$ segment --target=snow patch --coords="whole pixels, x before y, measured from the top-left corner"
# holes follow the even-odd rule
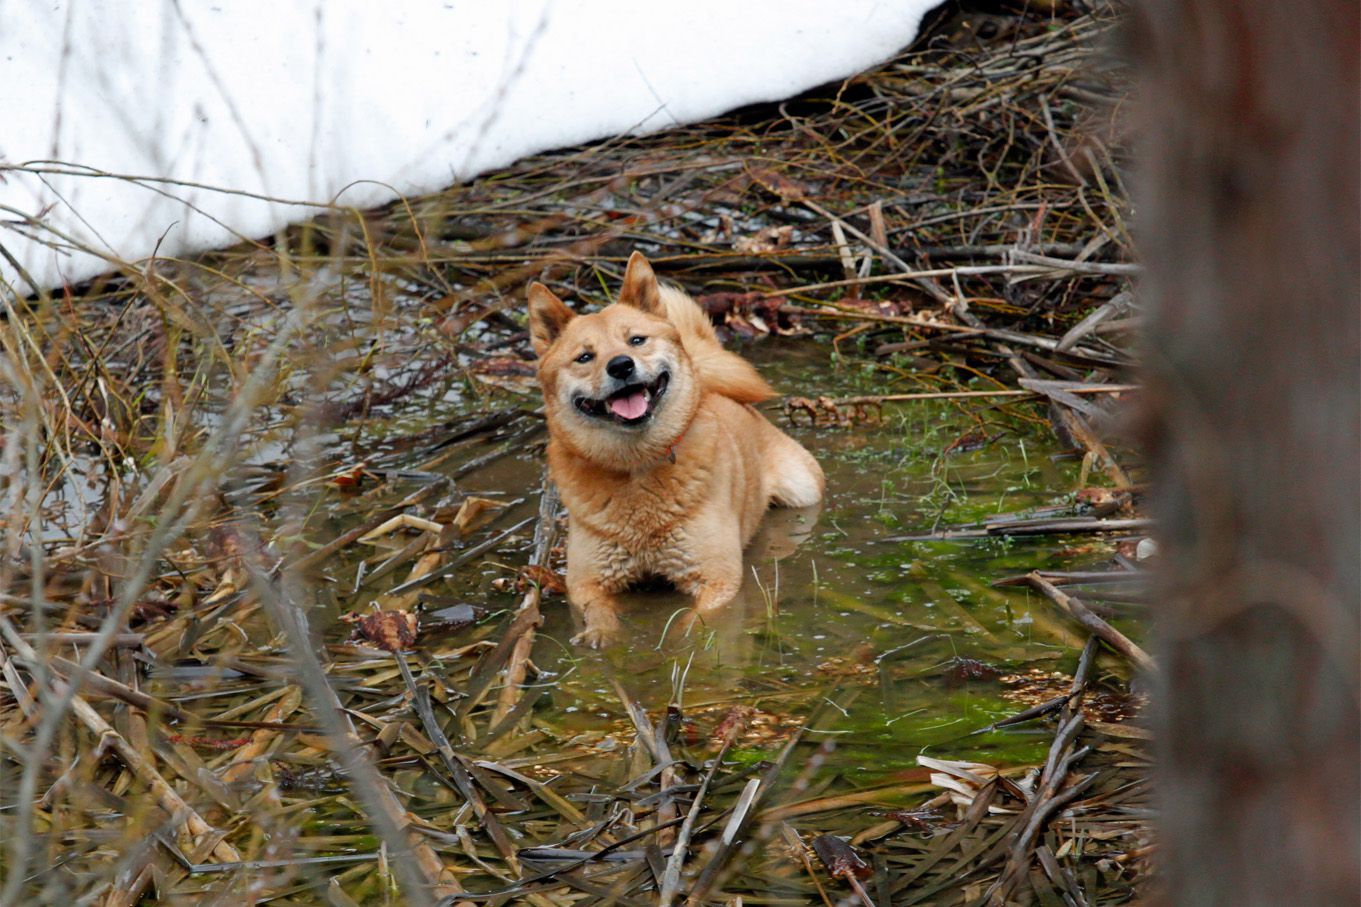
[[[514,2],[316,2],[56,0],[5,4],[0,40],[0,243],[40,288],[80,281],[110,268],[110,261],[179,256],[269,234],[332,203],[361,209],[437,190],[542,150],[701,120],[745,104],[780,99],[882,62],[914,38],[923,14],[940,0],[722,0],[693,0],[671,4],[594,0],[518,0]],[[0,260],[0,278],[13,283],[18,275],[9,260]],[[101,250],[108,259],[73,248],[77,244]]]

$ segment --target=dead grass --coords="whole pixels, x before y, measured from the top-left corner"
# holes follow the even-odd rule
[[[537,277],[569,297],[602,300],[632,248],[645,250],[661,274],[690,288],[733,336],[818,331],[835,349],[881,362],[884,396],[796,403],[800,413],[854,430],[896,395],[1025,390],[987,402],[956,398],[972,414],[993,406],[1049,423],[1128,509],[1139,488],[1103,441],[1105,400],[1126,376],[1132,260],[1119,75],[1101,62],[1114,13],[1061,2],[1053,15],[952,15],[912,51],[843,85],[692,127],[537,156],[466,186],[370,212],[338,210],[274,237],[191,260],[128,263],[89,285],[38,297],[2,292],[0,522],[0,821],[4,903],[454,903],[587,903],[654,904],[661,888],[691,903],[830,903],[851,891],[812,862],[792,818],[850,838],[870,855],[864,892],[878,904],[990,902],[1112,903],[1131,899],[1146,871],[1147,807],[1141,741],[1081,728],[1085,673],[1054,709],[1067,736],[1034,788],[986,781],[952,818],[883,810],[938,795],[923,774],[873,792],[809,790],[817,765],[836,756],[795,732],[767,765],[724,763],[720,750],[680,746],[667,719],[629,704],[634,744],[614,752],[582,751],[536,727],[533,648],[545,571],[528,574],[512,614],[473,627],[423,618],[418,641],[390,622],[348,641],[327,614],[348,609],[410,612],[437,581],[490,552],[515,565],[552,566],[556,508],[546,494],[531,527],[507,520],[505,502],[466,494],[460,483],[541,439],[533,396],[512,397],[532,375],[520,309],[523,284]],[[325,569],[336,556],[373,543],[353,584]],[[421,413],[455,396],[469,415],[433,424]],[[332,513],[317,512],[318,488],[350,494]]]

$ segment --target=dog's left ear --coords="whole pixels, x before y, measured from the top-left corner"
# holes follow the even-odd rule
[[[543,284],[534,281],[527,290],[531,344],[537,356],[542,358],[575,314],[565,303]]]
[[[618,299],[619,304],[632,306],[650,314],[665,316],[660,294],[660,288],[655,274],[646,258],[639,251],[634,251],[629,259]]]

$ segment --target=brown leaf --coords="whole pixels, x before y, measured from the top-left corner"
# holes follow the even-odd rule
[[[466,535],[469,530],[485,522],[497,511],[505,507],[507,502],[480,497],[472,496],[465,499],[462,503],[452,522],[461,535]]]
[[[749,168],[748,174],[752,181],[776,196],[786,203],[800,201],[814,192],[815,188],[809,184],[794,180],[770,168]]]
[[[832,876],[844,879],[851,877],[866,878],[872,875],[872,869],[843,838],[824,833],[813,840],[812,848]]]
[[[330,483],[341,490],[350,491],[358,490],[366,478],[374,478],[373,474],[368,471],[365,463],[360,463],[348,468],[343,468],[331,476]]]
[[[739,336],[750,337],[771,333],[783,336],[789,336],[804,333],[798,314],[787,310],[783,296],[754,291],[745,293],[731,292],[718,292],[694,297],[696,303],[704,309],[718,328],[726,329]]]
[[[929,832],[943,823],[944,817],[937,811],[927,808],[911,810],[894,810],[886,812],[885,816],[903,824],[907,830],[919,832]]]
[[[796,422],[795,415],[801,413],[806,416],[810,425],[833,425],[843,427],[849,427],[859,424],[878,424],[883,421],[881,407],[877,402],[864,402],[841,406],[828,396],[820,396],[815,400],[804,397],[793,397],[787,398],[784,405],[786,416],[792,423]]]
[[[526,565],[520,569],[518,586],[521,592],[527,591],[528,584],[533,584],[538,586],[544,596],[565,594],[565,580],[563,576],[550,568],[542,565]]]
[[[1095,516],[1106,516],[1119,512],[1132,515],[1134,511],[1130,495],[1117,489],[1094,487],[1085,487],[1078,490],[1076,496],[1078,512]]]
[[[895,317],[911,313],[913,308],[910,301],[890,299],[869,300],[852,296],[847,296],[835,301],[834,305],[839,309],[860,312],[875,315]]]
[[[942,452],[945,455],[975,451],[985,448],[1002,437],[1003,433],[989,435],[981,428],[966,432],[957,438],[944,448]]]
[[[129,617],[130,623],[134,625],[162,620],[177,612],[180,607],[179,603],[159,598],[149,598],[139,601],[134,605]]]
[[[367,641],[386,651],[395,652],[410,648],[416,640],[418,631],[418,619],[414,613],[390,610],[366,615],[347,614],[340,619],[355,625],[349,638],[349,642]]]
[[[711,738],[716,745],[720,745],[731,738],[735,738],[752,716],[755,710],[749,706],[738,705],[731,708],[719,724],[714,729]]]
[[[474,372],[480,375],[493,376],[517,376],[534,377],[536,373],[535,363],[511,356],[492,356],[475,361],[471,367]]]
[[[732,242],[734,251],[744,254],[762,254],[781,250],[788,247],[793,237],[793,225],[788,225],[767,227],[762,229],[753,234],[738,237]]]
[[[943,673],[947,687],[959,687],[970,681],[987,681],[994,680],[1000,677],[1002,672],[997,668],[978,660],[964,657],[954,657]]]

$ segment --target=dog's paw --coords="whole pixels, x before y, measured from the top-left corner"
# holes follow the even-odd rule
[[[616,641],[619,636],[620,628],[619,622],[611,613],[603,617],[587,618],[585,628],[571,639],[572,645],[579,645],[595,649],[603,648]]]
[[[614,642],[618,635],[617,629],[609,630],[601,628],[587,628],[571,638],[571,644],[594,649],[601,649]]]

